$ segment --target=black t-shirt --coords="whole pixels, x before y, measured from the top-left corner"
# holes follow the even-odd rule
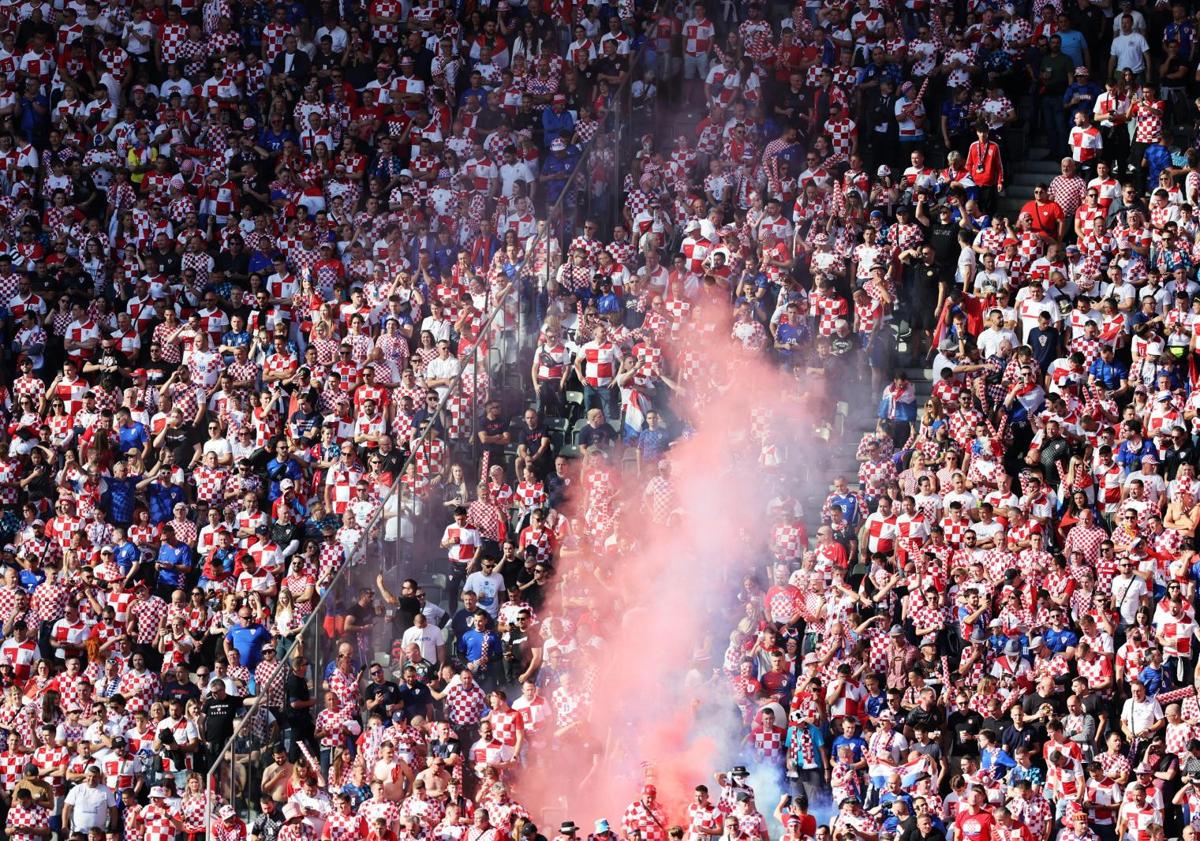
[[[314,721],[311,708],[296,709],[291,705],[295,702],[302,702],[310,700],[312,696],[308,682],[305,677],[297,675],[293,672],[289,672],[285,682],[286,705],[284,715],[294,728],[310,731],[314,728]]]
[[[1165,59],[1166,69],[1162,74],[1162,84],[1182,85],[1188,81],[1186,75],[1179,79],[1167,79],[1168,76],[1182,68],[1186,69],[1188,65],[1177,57],[1169,57]]]
[[[428,687],[424,684],[418,681],[410,686],[406,683],[399,686],[397,694],[397,702],[403,705],[403,715],[409,719],[417,715],[425,715],[428,711],[429,705],[433,703],[433,697]]]
[[[190,463],[192,455],[193,432],[188,426],[182,426],[177,428],[166,428],[164,435],[163,444],[164,448],[173,452],[175,459],[175,463],[185,465]]]
[[[462,752],[459,741],[453,737],[444,741],[435,739],[428,742],[427,751],[429,756],[439,757],[444,759],[448,759]]]
[[[1059,480],[1058,466],[1060,462],[1065,464],[1069,457],[1070,448],[1066,438],[1060,436],[1054,439],[1044,442],[1040,450],[1039,459],[1045,476],[1052,486],[1058,484]]]
[[[999,718],[990,715],[981,717],[980,726],[980,730],[991,730],[996,733],[1002,733],[1010,726],[1011,722],[1006,714],[1002,714]]]
[[[787,109],[791,109],[792,117],[798,119],[804,112],[806,100],[806,94],[804,90],[794,91],[789,87],[778,95],[776,104],[780,108]]]
[[[510,424],[508,420],[502,416],[491,420],[485,416],[479,421],[479,432],[489,436],[499,436],[508,431]],[[499,455],[502,459],[505,445],[501,444],[484,444],[483,449],[495,456]],[[493,458],[492,463],[497,463]]]
[[[600,75],[615,76],[625,71],[625,61],[619,56],[602,56],[592,63],[591,67],[595,69],[596,73],[596,80]]]
[[[505,588],[510,592],[517,592],[518,588],[528,584],[529,586],[519,591],[535,613],[540,612],[544,603],[545,595],[543,586],[536,583],[529,583],[535,581],[533,569],[522,565],[517,571],[515,578],[515,586]]]
[[[514,665],[519,672],[525,672],[532,663],[534,651],[542,646],[543,641],[539,633],[535,629],[530,628],[523,632],[515,623],[505,637],[506,659],[511,651]]]
[[[906,723],[915,729],[930,729],[938,727],[940,722],[941,718],[936,707],[931,710],[927,710],[920,706],[917,706],[910,711],[906,718]]]
[[[515,593],[519,585],[533,580],[534,575],[532,565],[527,566],[518,559],[510,563],[506,563],[502,570],[502,575],[504,579],[506,592]]]
[[[1039,740],[1039,735],[1037,730],[1034,726],[1026,724],[1019,730],[1010,724],[1001,735],[1001,743],[1010,756],[1015,755],[1017,749],[1023,747],[1029,750],[1034,750]]]
[[[238,700],[227,694],[224,698],[218,699],[214,696],[206,700],[203,705],[205,716],[204,739],[210,746],[223,746],[234,733],[235,711],[239,705]]]
[[[543,437],[548,437],[548,433],[540,424],[534,429],[529,429],[527,425],[523,424],[519,437],[519,443],[524,444],[527,450],[531,456],[539,451]],[[541,475],[548,469],[553,453],[548,447],[546,452],[542,454],[532,466],[536,474]]]
[[[1022,710],[1027,715],[1035,715],[1043,704],[1049,704],[1056,714],[1061,713],[1065,711],[1065,705],[1060,697],[1054,694],[1047,696],[1041,695],[1035,691],[1025,696],[1022,701]]]
[[[355,624],[358,628],[362,629],[370,626],[376,616],[376,610],[374,604],[363,605],[356,602],[347,611],[347,615],[354,617]]]
[[[397,631],[397,636],[403,636],[403,632],[412,626],[415,615],[421,611],[421,605],[419,600],[411,596],[397,595],[397,605],[393,608],[395,612],[392,621],[393,626]]]
[[[940,220],[932,222],[929,232],[929,243],[934,252],[936,264],[940,266],[952,265],[956,263],[960,250],[958,246],[958,234],[960,227],[952,222],[944,224]]]
[[[1185,443],[1181,448],[1171,447],[1162,454],[1163,474],[1168,481],[1173,480],[1182,464],[1190,464],[1195,465],[1197,461],[1197,450],[1189,443]]]
[[[1080,703],[1085,713],[1092,716],[1098,720],[1100,715],[1107,711],[1107,705],[1104,698],[1096,691],[1085,696],[1079,696]]]
[[[835,332],[829,338],[830,356],[840,362],[847,362],[855,358],[860,346],[857,335],[848,332],[844,337]]]
[[[401,453],[394,447],[385,454],[377,450],[374,455],[380,458],[380,467],[381,471],[391,473],[394,477],[399,475],[400,470],[403,466],[404,460]]]
[[[941,268],[936,264],[928,265],[921,261],[915,266],[913,290],[915,300],[922,302],[932,302],[936,301],[937,290],[943,273]]]
[[[402,55],[411,55],[414,60],[414,71],[417,76],[423,79],[428,83],[432,80],[432,63],[435,56],[431,50],[423,48],[417,51],[405,50]]]
[[[161,697],[165,700],[180,700],[186,702],[193,699],[200,699],[201,692],[198,686],[190,681],[181,682],[172,680],[163,683],[161,690]]]
[[[978,756],[977,742],[973,739],[964,738],[965,734],[978,734],[983,728],[983,718],[978,712],[957,710],[948,717],[947,725],[952,735],[950,754],[961,757]]]
[[[299,524],[293,522],[289,523],[277,523],[271,526],[271,536],[273,540],[281,549],[287,547],[294,540],[299,540],[302,536]]]
[[[896,828],[896,841],[909,841],[915,836],[919,836],[919,831],[917,828],[917,821],[915,815],[910,814],[907,818],[899,823]]]
[[[579,432],[578,441],[580,446],[584,448],[595,446],[603,448],[609,446],[616,438],[616,432],[606,423],[602,423],[598,428],[587,425]]]
[[[897,130],[897,125],[895,115],[895,106],[896,98],[894,94],[883,95],[877,90],[873,92],[865,111],[865,121],[871,132],[881,135],[894,137]]]
[[[399,686],[394,682],[385,680],[382,684],[372,680],[367,683],[363,693],[365,701],[370,702],[380,697],[383,703],[369,708],[373,711],[377,711],[386,714],[386,709],[400,702]]]
[[[157,260],[160,271],[164,274],[171,275],[179,273],[181,266],[181,255],[173,248],[169,248],[165,251],[158,248],[154,248],[151,253]]]
[[[452,639],[460,639],[467,631],[471,629],[474,615],[474,611],[469,611],[465,608],[460,608],[452,615],[450,626]]]
[[[284,824],[284,820],[281,810],[277,809],[271,814],[261,814],[251,826],[251,835],[263,841],[276,841],[280,830]]]

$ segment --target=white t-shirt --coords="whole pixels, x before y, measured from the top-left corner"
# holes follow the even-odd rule
[[[478,597],[478,605],[494,618],[498,616],[500,604],[499,595],[504,589],[504,578],[499,574],[494,572],[487,574],[481,571],[477,571],[470,574],[466,579],[463,586],[463,592],[474,592]]]
[[[71,827],[72,831],[85,833],[92,828],[104,828],[108,825],[109,809],[117,806],[115,795],[112,791],[102,784],[92,787],[85,784],[78,784],[66,795],[65,804],[72,806]]]
[[[206,440],[201,450],[205,455],[209,452],[215,452],[218,458],[219,463],[224,457],[232,455],[232,447],[227,438],[218,438]]]
[[[1121,715],[1121,721],[1129,725],[1132,732],[1138,733],[1163,718],[1163,712],[1157,700],[1152,697],[1148,697],[1140,703],[1132,697],[1125,701]]]
[[[998,522],[994,520],[990,523],[976,522],[970,528],[975,534],[979,543],[994,538],[1003,531],[1003,526]]]
[[[1013,348],[1018,347],[1021,343],[1017,336],[1012,331],[1005,328],[998,329],[990,327],[981,332],[977,338],[977,345],[984,359],[994,356],[999,350],[1001,344],[1004,340],[1008,340]]]
[[[982,295],[984,292],[984,287],[989,284],[993,286],[997,291],[1009,287],[1009,277],[1007,272],[1003,269],[994,269],[989,271],[981,267],[975,275],[974,288],[977,295]]]
[[[960,250],[960,254],[957,261],[956,274],[956,280],[961,287],[971,275],[972,270],[977,266],[977,257],[975,253],[971,248],[967,247]]]
[[[1022,301],[1018,308],[1019,316],[1023,336],[1028,337],[1031,331],[1038,326],[1039,318],[1042,313],[1048,314],[1052,325],[1057,324],[1060,319],[1060,311],[1054,302],[1045,297],[1038,301],[1031,297]]]
[[[501,184],[499,193],[506,198],[512,198],[516,181],[523,181],[531,184],[535,179],[529,164],[523,161],[518,161],[513,164],[501,164],[498,169]]]
[[[948,493],[942,499],[947,510],[953,502],[960,502],[964,513],[968,513],[978,507],[979,501],[978,497],[973,492],[969,491],[958,492],[952,491]]]
[[[417,644],[424,659],[432,663],[439,662],[437,647],[443,643],[442,630],[428,623],[423,629],[415,626],[409,627],[402,636],[402,645],[405,649],[413,643]]]
[[[1145,582],[1140,576],[1129,577],[1118,575],[1113,578],[1111,585],[1111,592],[1114,604],[1119,611],[1123,620],[1127,624],[1133,624],[1136,619],[1137,610],[1140,605],[1142,596],[1147,593]]]
[[[1111,47],[1111,55],[1116,58],[1116,72],[1120,73],[1127,68],[1138,74],[1145,69],[1144,55],[1150,50],[1147,41],[1141,34],[1135,31],[1128,35],[1121,34],[1114,38]]]
[[[151,49],[156,30],[155,25],[148,19],[141,22],[130,21],[125,24],[125,49],[132,55],[138,56],[148,54]],[[137,37],[129,37],[136,33]]]
[[[432,316],[427,316],[422,321],[420,328],[420,332],[429,331],[435,342],[442,341],[449,341],[451,337],[452,327],[452,323],[445,319],[436,319]]]
[[[181,78],[177,80],[167,79],[160,86],[160,97],[165,100],[169,98],[172,93],[179,92],[182,99],[186,100],[193,93],[193,87],[190,81],[185,78]]]
[[[448,356],[444,359],[436,357],[427,363],[425,374],[427,379],[452,380],[459,372],[459,362],[452,356]],[[444,397],[448,390],[448,386],[440,386],[436,387],[439,395],[439,399]]]

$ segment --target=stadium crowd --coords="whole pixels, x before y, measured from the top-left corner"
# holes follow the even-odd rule
[[[0,298],[4,334],[0,440],[0,824],[9,841],[424,841],[546,841],[522,800],[522,772],[567,750],[601,750],[572,736],[587,719],[605,630],[589,619],[589,599],[622,599],[618,586],[593,586],[584,560],[629,550],[628,512],[668,528],[688,495],[671,481],[671,445],[704,424],[705,397],[737,389],[737,367],[752,358],[783,370],[836,445],[835,417],[878,402],[878,424],[857,445],[858,477],[836,477],[822,511],[800,510],[799,453],[786,451],[766,405],[745,406],[757,469],[776,494],[759,547],[765,577],[734,582],[720,638],[689,664],[740,720],[742,753],[697,782],[692,803],[662,802],[653,775],[630,789],[628,808],[584,828],[567,819],[550,831],[557,841],[768,841],[1175,841],[1200,830],[1200,708],[1197,655],[1200,258],[1197,8],[1189,1],[1059,0],[721,2],[289,2],[194,0],[178,3],[0,4]],[[1062,171],[1027,197],[1011,174],[1037,148]],[[365,572],[397,544],[411,543],[412,569]],[[900,361],[934,372],[924,406]],[[229,789],[204,780],[230,743]],[[318,615],[322,650],[297,636]]]

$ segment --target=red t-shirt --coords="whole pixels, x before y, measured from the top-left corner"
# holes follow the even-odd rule
[[[1030,200],[1021,209],[1021,213],[1029,213],[1032,218],[1034,230],[1054,239],[1058,239],[1058,228],[1060,221],[1065,218],[1062,208],[1055,202],[1051,201],[1045,202],[1039,205],[1036,200]]]
[[[987,811],[960,815],[957,821],[958,837],[961,841],[991,841],[995,822],[993,816]]]

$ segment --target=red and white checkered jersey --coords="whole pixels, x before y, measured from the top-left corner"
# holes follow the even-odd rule
[[[706,19],[702,21],[692,18],[684,23],[682,34],[684,41],[684,54],[691,57],[706,55],[711,51],[715,35],[715,29],[712,21]]]
[[[621,358],[621,351],[619,347],[610,342],[599,342],[593,341],[586,344],[581,348],[580,352],[584,360],[584,382],[591,387],[598,388],[609,387],[614,381],[618,371]]]

